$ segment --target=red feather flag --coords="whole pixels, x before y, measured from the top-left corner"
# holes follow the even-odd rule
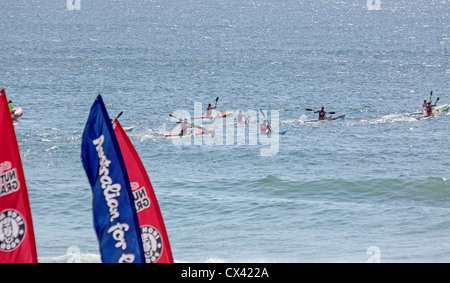
[[[0,92],[0,263],[37,263],[37,255],[30,207],[20,154],[16,136],[4,88]]]
[[[173,258],[166,230],[160,210],[152,185],[144,167],[135,149],[116,117],[114,121],[115,126],[114,130],[124,159],[132,189],[140,226],[145,257],[147,263],[173,263]]]

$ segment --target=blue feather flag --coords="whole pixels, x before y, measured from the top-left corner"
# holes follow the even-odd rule
[[[126,263],[130,262],[141,263],[145,261],[140,228],[130,184],[122,154],[109,117],[101,95],[98,95],[91,109],[85,128],[82,139],[81,156],[83,165],[92,188],[93,198],[94,227],[99,241],[101,257],[103,262],[112,263]]]

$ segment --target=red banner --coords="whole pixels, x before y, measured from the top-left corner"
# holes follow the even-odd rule
[[[31,213],[20,154],[15,132],[4,88],[0,93],[0,179],[0,263],[37,263],[37,255]]]
[[[115,133],[124,159],[132,189],[142,235],[142,239],[146,262],[151,263],[157,262],[160,263],[173,263],[173,259],[168,237],[156,197],[154,193],[152,185],[144,167],[134,147],[123,129],[117,119],[115,119]]]

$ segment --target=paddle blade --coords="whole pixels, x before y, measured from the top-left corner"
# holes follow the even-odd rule
[[[261,108],[260,111],[263,115],[265,119],[267,119],[265,114]]]

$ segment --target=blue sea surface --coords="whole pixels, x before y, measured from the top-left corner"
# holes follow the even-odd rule
[[[447,111],[431,119],[416,119],[424,99],[439,97],[438,105],[450,103],[450,4],[448,0],[383,0],[377,10],[370,9],[366,0],[310,0],[210,0],[206,1],[118,0],[79,1],[79,9],[71,9],[65,0],[1,0],[0,86],[24,113],[15,125],[31,203],[39,262],[100,262],[98,242],[93,228],[92,192],[81,162],[81,137],[92,103],[100,92],[112,119],[123,111],[120,121],[123,126],[136,126],[128,133],[147,170],[160,205],[176,262],[450,262],[450,148],[448,138],[450,119]],[[203,113],[208,103],[214,103],[218,96],[218,112],[242,110],[262,118],[259,109],[266,110],[273,127],[289,130],[286,134],[266,138],[276,150],[265,156],[262,136],[256,142],[248,135],[243,145],[232,139],[227,143],[217,134],[209,145],[206,137],[168,139],[159,135],[162,129],[178,131],[177,124],[168,114],[185,113],[193,117],[199,104]],[[318,109],[323,106],[328,111],[346,115],[344,119],[315,123],[304,122],[318,116],[305,108]]]

